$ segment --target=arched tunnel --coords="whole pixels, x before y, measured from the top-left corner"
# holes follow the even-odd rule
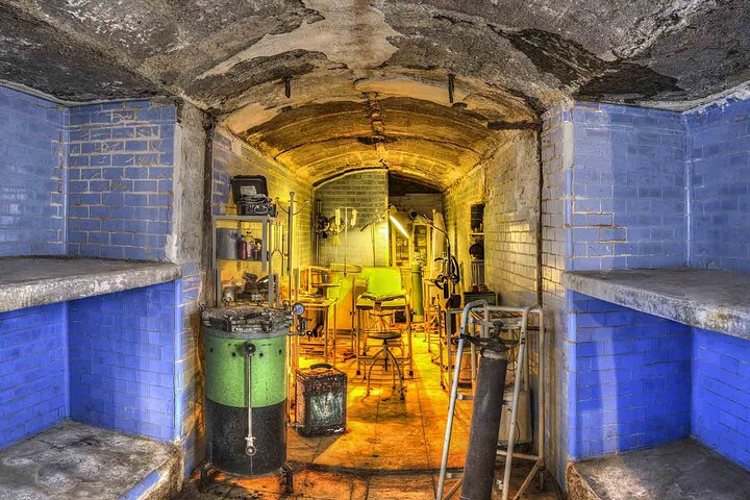
[[[415,498],[620,500],[693,498],[746,499],[750,486],[750,306],[745,293],[750,265],[750,3],[740,0],[473,0],[0,0],[0,500],[43,499]]]

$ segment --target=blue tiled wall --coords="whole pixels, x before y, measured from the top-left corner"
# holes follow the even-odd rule
[[[167,237],[171,232],[176,109],[174,104],[144,100],[79,106],[68,108],[0,86],[0,175],[5,180],[0,186],[0,256],[68,254],[78,256],[156,260],[166,260]]]
[[[55,255],[64,253],[65,190],[64,165],[66,111],[47,101],[0,86],[0,192],[0,256],[23,255]]]
[[[692,425],[691,432],[697,439],[746,468],[750,469],[750,342],[718,333],[694,328],[692,378]]]
[[[176,109],[174,105],[163,105],[147,100],[71,107],[68,155],[69,198],[68,244],[69,254],[94,257],[157,260],[166,260],[167,237],[171,230]]]
[[[685,192],[685,130],[681,113],[614,105],[578,103],[572,110],[572,119],[575,127],[574,164],[571,184],[568,189],[572,197],[572,212],[570,220],[571,242],[568,270],[590,270],[620,268],[646,268],[687,264]]]
[[[686,114],[579,102],[546,115],[542,155],[545,175],[543,272],[545,303],[555,327],[555,353],[550,361],[555,386],[560,395],[550,416],[550,440],[560,443],[572,459],[649,446],[691,435],[747,467],[748,392],[745,345],[718,333],[701,331],[568,293],[567,302],[561,303],[559,272],[570,270],[657,267],[684,265],[750,271],[750,111],[750,102],[729,100]],[[550,463],[561,482],[565,456],[549,452]],[[552,132],[566,124],[573,128],[573,140]]]
[[[704,109],[686,114],[685,119],[690,137],[691,203],[691,267],[709,267],[746,272],[750,272],[750,193],[750,101],[729,100],[712,105]]]
[[[0,87],[0,174],[6,181],[0,185],[0,255],[59,254],[112,258],[167,260],[168,235],[172,233],[177,107],[170,102],[134,101],[60,108],[48,102]],[[184,278],[171,284],[73,302],[69,308],[71,317],[60,324],[61,341],[67,355],[69,333],[70,363],[66,358],[61,365],[71,380],[70,389],[61,375],[63,406],[58,418],[69,416],[83,422],[182,443],[188,474],[203,457],[197,345],[194,340],[198,327],[198,298],[201,277],[198,262],[182,264]],[[4,425],[18,421],[17,387],[7,391],[0,390],[0,402],[10,404],[0,407],[0,446],[34,433],[57,421],[33,408],[22,408],[27,423],[9,430]],[[0,381],[7,371],[28,365],[18,349],[6,350],[0,342]],[[25,332],[32,343],[38,334]],[[0,336],[7,335],[0,325]]]
[[[575,373],[575,392],[569,391],[570,402],[574,407],[569,437],[571,458],[578,459],[649,447],[688,437],[690,433],[690,418],[692,334],[687,326],[571,292],[569,299],[572,332],[571,357],[575,360],[571,371]]]
[[[151,437],[163,441],[175,439],[175,329],[178,282],[172,282],[148,287],[69,302],[70,412],[72,419],[85,423]]]
[[[29,308],[0,314],[0,449],[40,432],[62,421],[67,415],[66,304],[53,304],[45,306]]]

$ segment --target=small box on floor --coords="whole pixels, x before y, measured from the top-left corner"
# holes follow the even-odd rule
[[[298,433],[306,437],[327,435],[346,432],[346,424],[347,374],[327,364],[317,364],[307,368],[297,370],[296,411],[297,429]]]

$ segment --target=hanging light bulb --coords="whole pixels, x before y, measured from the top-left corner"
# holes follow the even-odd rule
[[[353,227],[356,225],[357,217],[357,211],[356,209],[352,209],[351,215],[350,226]]]
[[[341,212],[339,208],[336,208],[335,211],[335,222],[336,226],[340,226],[341,222]]]

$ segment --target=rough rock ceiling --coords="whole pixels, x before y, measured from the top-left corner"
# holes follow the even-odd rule
[[[79,101],[168,94],[179,95],[216,114],[234,131],[291,166],[304,167],[313,179],[337,162],[327,165],[315,155],[333,155],[344,165],[386,162],[407,172],[431,171],[426,164],[468,164],[498,137],[478,137],[477,126],[487,135],[487,122],[527,122],[556,101],[569,97],[684,109],[705,98],[750,80],[750,2],[744,0],[426,0],[0,0],[0,79],[22,84],[66,100]],[[468,134],[467,138],[428,149],[431,131],[418,129],[448,117],[454,133]],[[375,131],[370,111],[375,102],[396,118],[384,120],[385,134]],[[446,87],[447,74],[455,74],[455,99],[466,109],[450,109]],[[296,116],[310,127],[310,132],[293,131],[287,138],[271,129],[274,124],[289,132]],[[321,151],[293,141],[293,137],[326,146]],[[285,95],[284,79],[290,79],[291,96]],[[319,125],[322,116],[336,125]],[[405,102],[412,108],[405,119]],[[370,139],[362,139],[368,127]]]
[[[184,95],[210,109],[229,111],[248,103],[275,104],[281,78],[295,76],[302,91],[292,104],[330,97],[330,90],[357,95],[354,82],[363,78],[404,77],[426,84],[442,84],[448,71],[458,75],[458,86],[471,95],[498,92],[520,96],[540,109],[566,95],[615,101],[652,102],[693,100],[728,89],[750,78],[750,2],[739,0],[416,0],[0,0],[0,77],[30,86],[64,99],[81,100],[170,92]]]

